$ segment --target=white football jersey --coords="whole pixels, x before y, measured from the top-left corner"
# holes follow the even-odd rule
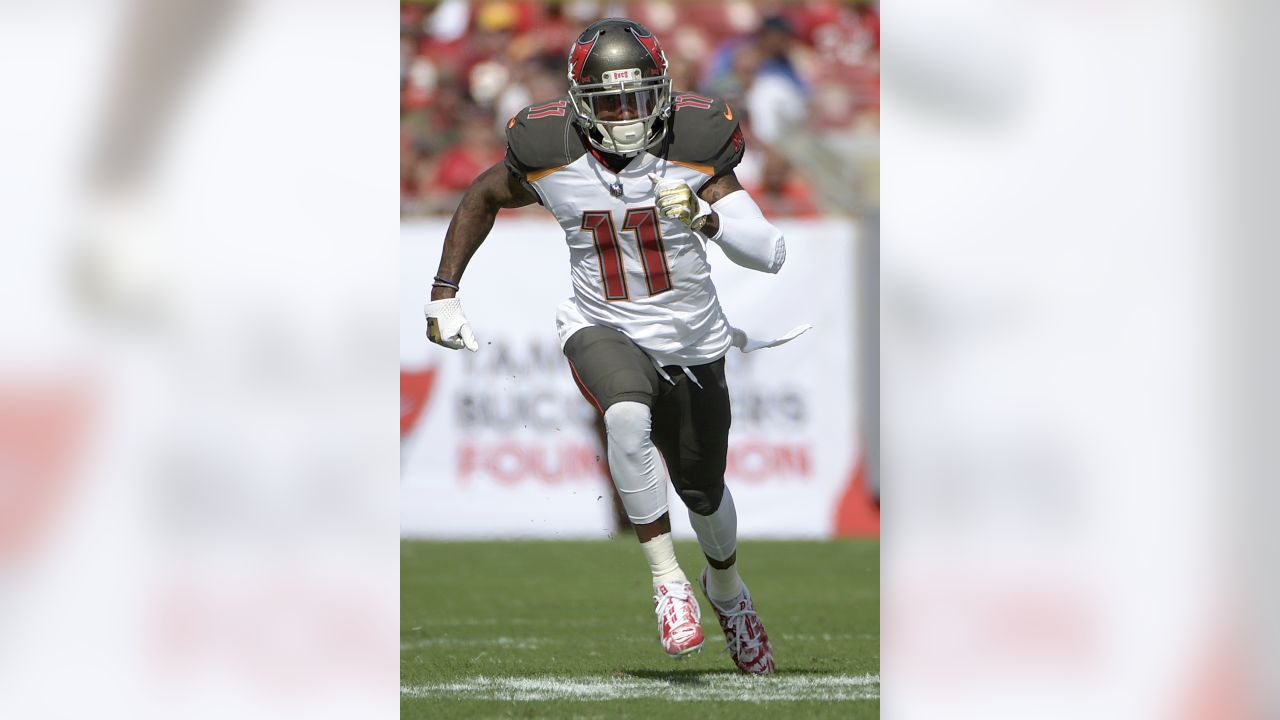
[[[723,356],[729,348],[730,328],[719,303],[707,259],[706,238],[678,221],[661,217],[655,208],[653,184],[647,173],[654,173],[666,180],[683,180],[696,191],[710,176],[645,153],[616,176],[589,152],[572,163],[531,183],[562,227],[570,250],[570,270],[574,296],[561,305],[556,319],[562,346],[574,332],[588,325],[603,325],[623,332],[662,365],[693,365],[709,363]],[[621,196],[615,197],[608,186],[620,182]]]
[[[669,142],[642,153],[617,175],[585,148],[567,116],[555,114],[557,103],[526,109],[513,118],[508,131],[508,165],[522,177],[563,228],[570,252],[570,270],[574,295],[559,307],[557,322],[562,347],[575,332],[592,324],[613,328],[625,334],[661,366],[706,364],[722,357],[730,348],[731,328],[719,302],[708,262],[705,236],[672,219],[661,217],[655,206],[655,184],[647,177],[652,172],[664,181],[683,180],[696,192],[714,175],[731,168],[741,157],[742,137],[727,105],[698,96],[705,103],[685,99],[683,107],[697,112],[673,112],[671,135],[683,134],[683,142]]]

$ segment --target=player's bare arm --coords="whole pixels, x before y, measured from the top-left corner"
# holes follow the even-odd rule
[[[731,193],[744,189],[733,171],[718,175],[706,182],[698,192],[698,196],[710,205],[714,204]],[[700,231],[709,238],[714,236],[720,231],[720,219],[714,208]]]
[[[456,297],[461,277],[469,261],[489,233],[500,209],[522,207],[537,201],[504,163],[498,163],[481,174],[465,192],[447,230],[441,260],[432,286],[431,299],[424,308],[427,325],[427,336],[433,342],[449,349],[466,349],[477,352],[479,345],[463,311],[460,299]]]
[[[733,171],[729,171],[713,178],[704,184],[697,194],[709,203],[713,204],[731,193],[744,189]]]
[[[459,283],[469,261],[488,235],[500,209],[522,207],[535,203],[536,199],[502,161],[482,173],[465,192],[452,218],[446,234],[437,276],[455,284]],[[455,297],[457,289],[438,284],[432,288],[431,297],[432,301]]]

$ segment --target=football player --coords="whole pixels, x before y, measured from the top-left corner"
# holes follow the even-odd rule
[[[486,170],[467,190],[450,222],[426,314],[429,339],[450,349],[479,349],[457,295],[466,264],[491,230],[497,210],[541,203],[566,231],[574,296],[561,305],[556,319],[562,346],[579,389],[604,416],[609,467],[652,573],[655,606],[663,649],[676,658],[702,648],[699,604],[675,557],[666,496],[667,473],[686,507],[708,565],[698,580],[718,617],[734,662],[743,672],[765,674],[775,670],[769,640],[736,567],[736,511],[724,480],[730,412],[723,358],[732,345],[748,351],[785,342],[808,327],[771,342],[753,341],[728,323],[711,279],[706,244],[715,241],[737,265],[776,274],[785,259],[784,239],[741,186],[733,171],[743,156],[744,138],[732,108],[717,99],[672,91],[667,61],[657,38],[640,23],[613,17],[586,27],[569,51],[570,96],[523,109],[508,122],[506,160]]]

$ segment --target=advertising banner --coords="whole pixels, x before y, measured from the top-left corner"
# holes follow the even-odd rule
[[[552,219],[501,218],[466,270],[459,296],[479,342],[480,352],[451,351],[427,342],[422,311],[439,258],[447,221],[418,221],[402,225],[401,328],[402,536],[456,538],[511,537],[592,538],[613,532],[612,508],[604,452],[594,426],[595,411],[579,392],[559,347],[555,324],[556,306],[571,295],[567,251],[560,228]],[[726,480],[734,495],[742,537],[828,537],[847,525],[850,497],[862,503],[855,375],[855,226],[847,220],[777,222],[787,237],[787,263],[777,276],[750,271],[732,264],[713,244],[709,252],[720,299],[732,323],[757,338],[774,338],[805,322],[815,327],[787,345],[746,354],[732,348],[726,362],[734,414]],[[692,537],[685,511],[673,488],[668,491],[676,536]]]

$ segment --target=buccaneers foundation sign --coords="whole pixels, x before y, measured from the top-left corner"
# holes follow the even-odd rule
[[[438,260],[446,224],[439,222],[408,223],[402,229],[401,406],[402,456],[402,534],[408,537],[600,537],[611,531],[612,517],[603,452],[595,427],[595,412],[576,387],[559,347],[555,327],[555,307],[570,295],[567,253],[559,226],[550,221],[502,219],[470,264],[460,296],[480,344],[480,352],[448,351],[425,341],[421,308]],[[713,276],[729,319],[752,335],[774,337],[806,321],[815,329],[787,345],[746,355],[732,349],[726,362],[734,412],[726,479],[734,493],[742,536],[826,537],[847,526],[838,518],[848,501],[860,462],[855,393],[854,234],[850,222],[832,221],[778,223],[788,237],[788,263],[776,277],[740,269],[711,248]],[[676,534],[692,536],[674,490],[669,492]]]

